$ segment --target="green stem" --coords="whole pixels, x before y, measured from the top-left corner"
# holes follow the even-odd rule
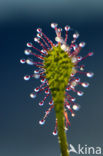
[[[62,97],[64,97],[62,93],[60,95],[60,91],[58,95],[56,95],[54,103],[54,105],[56,116],[57,122],[58,136],[58,140],[60,145],[61,155],[62,156],[69,156],[69,152],[68,147],[67,139],[65,131],[65,126],[64,111],[64,98]],[[59,98],[56,98],[57,97]]]

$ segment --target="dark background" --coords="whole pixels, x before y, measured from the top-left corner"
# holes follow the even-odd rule
[[[94,51],[95,55],[87,59],[85,64],[87,65],[86,71],[92,71],[96,74],[93,79],[85,78],[81,80],[86,80],[90,83],[90,87],[85,90],[85,94],[81,99],[80,97],[78,101],[81,106],[81,108],[74,119],[71,120],[71,126],[68,132],[68,142],[72,144],[77,148],[77,144],[92,146],[101,146],[103,150],[103,84],[103,38],[103,0],[51,0],[53,1],[45,0],[4,0],[0,0],[0,68],[1,66],[0,75],[0,143],[0,156],[48,156],[59,156],[59,146],[57,141],[57,137],[52,136],[52,132],[54,128],[54,124],[55,115],[53,110],[48,117],[46,123],[43,127],[38,124],[39,120],[44,116],[44,112],[47,107],[48,109],[48,99],[46,102],[44,108],[38,107],[38,102],[40,97],[35,100],[30,99],[29,95],[35,87],[39,85],[39,80],[32,80],[26,83],[23,79],[24,74],[31,74],[35,68],[25,65],[21,65],[19,59],[26,57],[23,52],[26,47],[26,43],[29,41],[33,41],[33,37],[35,37],[37,28],[42,27],[45,33],[52,39],[54,39],[55,35],[54,31],[50,27],[50,22],[57,22],[61,28],[68,24],[75,29],[80,33],[80,41],[85,41],[87,44],[83,51],[83,55],[90,51]]]

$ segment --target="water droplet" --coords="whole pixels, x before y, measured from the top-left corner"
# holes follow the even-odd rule
[[[27,45],[27,47],[32,47],[32,43],[28,42]]]
[[[46,80],[47,79],[41,79],[41,83],[44,83]]]
[[[70,26],[67,25],[64,27],[65,31],[69,31],[70,30]]]
[[[82,42],[78,45],[83,48],[85,46],[85,42]]]
[[[92,52],[88,53],[88,56],[93,56],[94,54],[95,53]]]
[[[50,100],[49,105],[53,105],[53,101],[51,101]]]
[[[29,49],[27,49],[24,51],[25,55],[30,55],[32,51]]]
[[[45,121],[46,120],[43,120],[39,121],[39,123],[40,125],[44,125]]]
[[[77,99],[72,97],[71,100],[72,102],[73,100],[73,102]]]
[[[80,82],[80,78],[76,78],[75,80],[76,82]]]
[[[79,56],[77,57],[78,61],[82,60],[83,57],[81,56]]]
[[[34,89],[35,92],[38,92],[39,90],[38,86],[37,88]]]
[[[88,78],[89,76],[90,78],[93,77],[94,73],[90,72],[89,72],[86,74]]]
[[[58,28],[58,32],[62,32],[62,28]]]
[[[39,38],[37,37],[35,37],[34,40],[35,42],[39,42]]]
[[[34,64],[32,60],[33,59],[27,59],[26,62],[28,65],[33,65]]]
[[[56,28],[58,24],[56,23],[51,23],[51,27],[54,28]]]
[[[55,136],[57,135],[57,130],[55,129],[52,134]]]
[[[41,78],[40,77],[40,75],[38,74],[34,74],[34,78],[37,79]]]
[[[49,90],[45,90],[45,94],[49,94],[50,93]]]
[[[20,62],[20,63],[24,64],[26,62],[25,59],[21,59]]]
[[[30,75],[26,75],[25,77],[24,75],[24,80],[29,80],[30,79]]]
[[[71,59],[72,63],[76,63],[77,61],[77,57],[73,56]]]
[[[75,33],[74,35],[73,33],[73,38],[76,39],[79,37],[79,33]]]
[[[73,113],[70,115],[73,117],[75,117],[75,114]]]
[[[77,95],[80,96],[81,96],[85,93],[81,91],[77,91]]]
[[[67,48],[68,47],[64,44],[62,44],[61,47],[61,49],[65,51]]]
[[[39,102],[39,106],[43,106],[44,105],[44,101],[40,101],[42,102]]]
[[[37,30],[38,33],[42,32],[42,30],[43,29],[39,28]]]
[[[34,73],[37,73],[35,74],[39,73],[39,70],[35,70]]]
[[[75,104],[74,104],[72,108],[74,109],[72,110],[78,111],[80,107],[79,105]]]
[[[87,82],[83,82],[81,85],[84,87],[88,87],[89,85],[89,83]]]
[[[35,93],[31,93],[30,96],[32,98],[36,98],[36,94]]]

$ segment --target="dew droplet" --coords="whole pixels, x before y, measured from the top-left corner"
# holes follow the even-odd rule
[[[35,92],[38,92],[39,90],[38,86],[37,88],[34,89]]]
[[[28,42],[27,45],[27,47],[32,47],[32,43]]]
[[[78,45],[83,48],[85,46],[85,42],[82,42]]]
[[[50,100],[49,105],[53,105],[53,101],[51,101]]]
[[[20,63],[24,64],[26,62],[25,59],[21,59],[20,62]]]
[[[43,120],[39,121],[39,123],[40,125],[44,125],[45,121],[46,120]]]
[[[89,83],[87,82],[83,82],[81,85],[84,87],[88,87],[89,85]]]
[[[79,33],[75,33],[74,35],[73,33],[73,38],[76,39],[79,37]]]
[[[56,28],[58,24],[56,23],[51,23],[51,27],[54,28]]]
[[[78,111],[80,107],[79,105],[75,104],[74,104],[72,108],[74,109],[72,110]]]
[[[29,49],[27,49],[24,51],[25,55],[30,55],[32,51]]]
[[[89,76],[90,78],[93,77],[94,73],[90,72],[89,72],[86,74],[88,78]]]
[[[28,65],[33,65],[34,64],[32,60],[33,59],[27,59],[26,62]]]
[[[34,78],[37,79],[41,78],[40,77],[40,75],[38,74],[34,74]]]
[[[65,31],[69,31],[70,30],[70,26],[67,25],[64,27]]]
[[[46,80],[47,79],[41,79],[41,83],[44,83]]]
[[[40,101],[42,102],[39,102],[39,106],[43,106],[44,105],[44,101]]]
[[[85,93],[81,91],[77,91],[77,95],[80,96],[81,96]]]
[[[42,30],[43,29],[39,28],[37,30],[38,33],[42,32]]]
[[[49,94],[50,93],[49,90],[45,90],[45,94]]]
[[[24,75],[24,80],[29,80],[30,79],[30,75],[26,75],[25,77]]]
[[[94,54],[95,53],[92,52],[88,53],[88,56],[93,56]]]
[[[35,93],[31,93],[30,96],[32,98],[36,98],[36,94]]]
[[[72,102],[73,100],[73,102],[77,99],[72,97],[71,100]]]
[[[73,117],[75,117],[75,114],[73,113],[70,115]]]
[[[39,73],[39,70],[35,70],[34,73],[37,73],[35,74]]]
[[[55,136],[57,135],[57,130],[55,129],[52,134]]]

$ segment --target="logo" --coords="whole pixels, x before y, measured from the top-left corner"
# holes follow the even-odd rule
[[[70,154],[72,152],[76,154],[79,154],[88,155],[86,154],[91,155],[101,155],[102,153],[102,148],[98,146],[99,147],[94,147],[86,145],[82,146],[80,145],[82,144],[78,144],[77,147],[74,147],[71,143],[69,149]]]

